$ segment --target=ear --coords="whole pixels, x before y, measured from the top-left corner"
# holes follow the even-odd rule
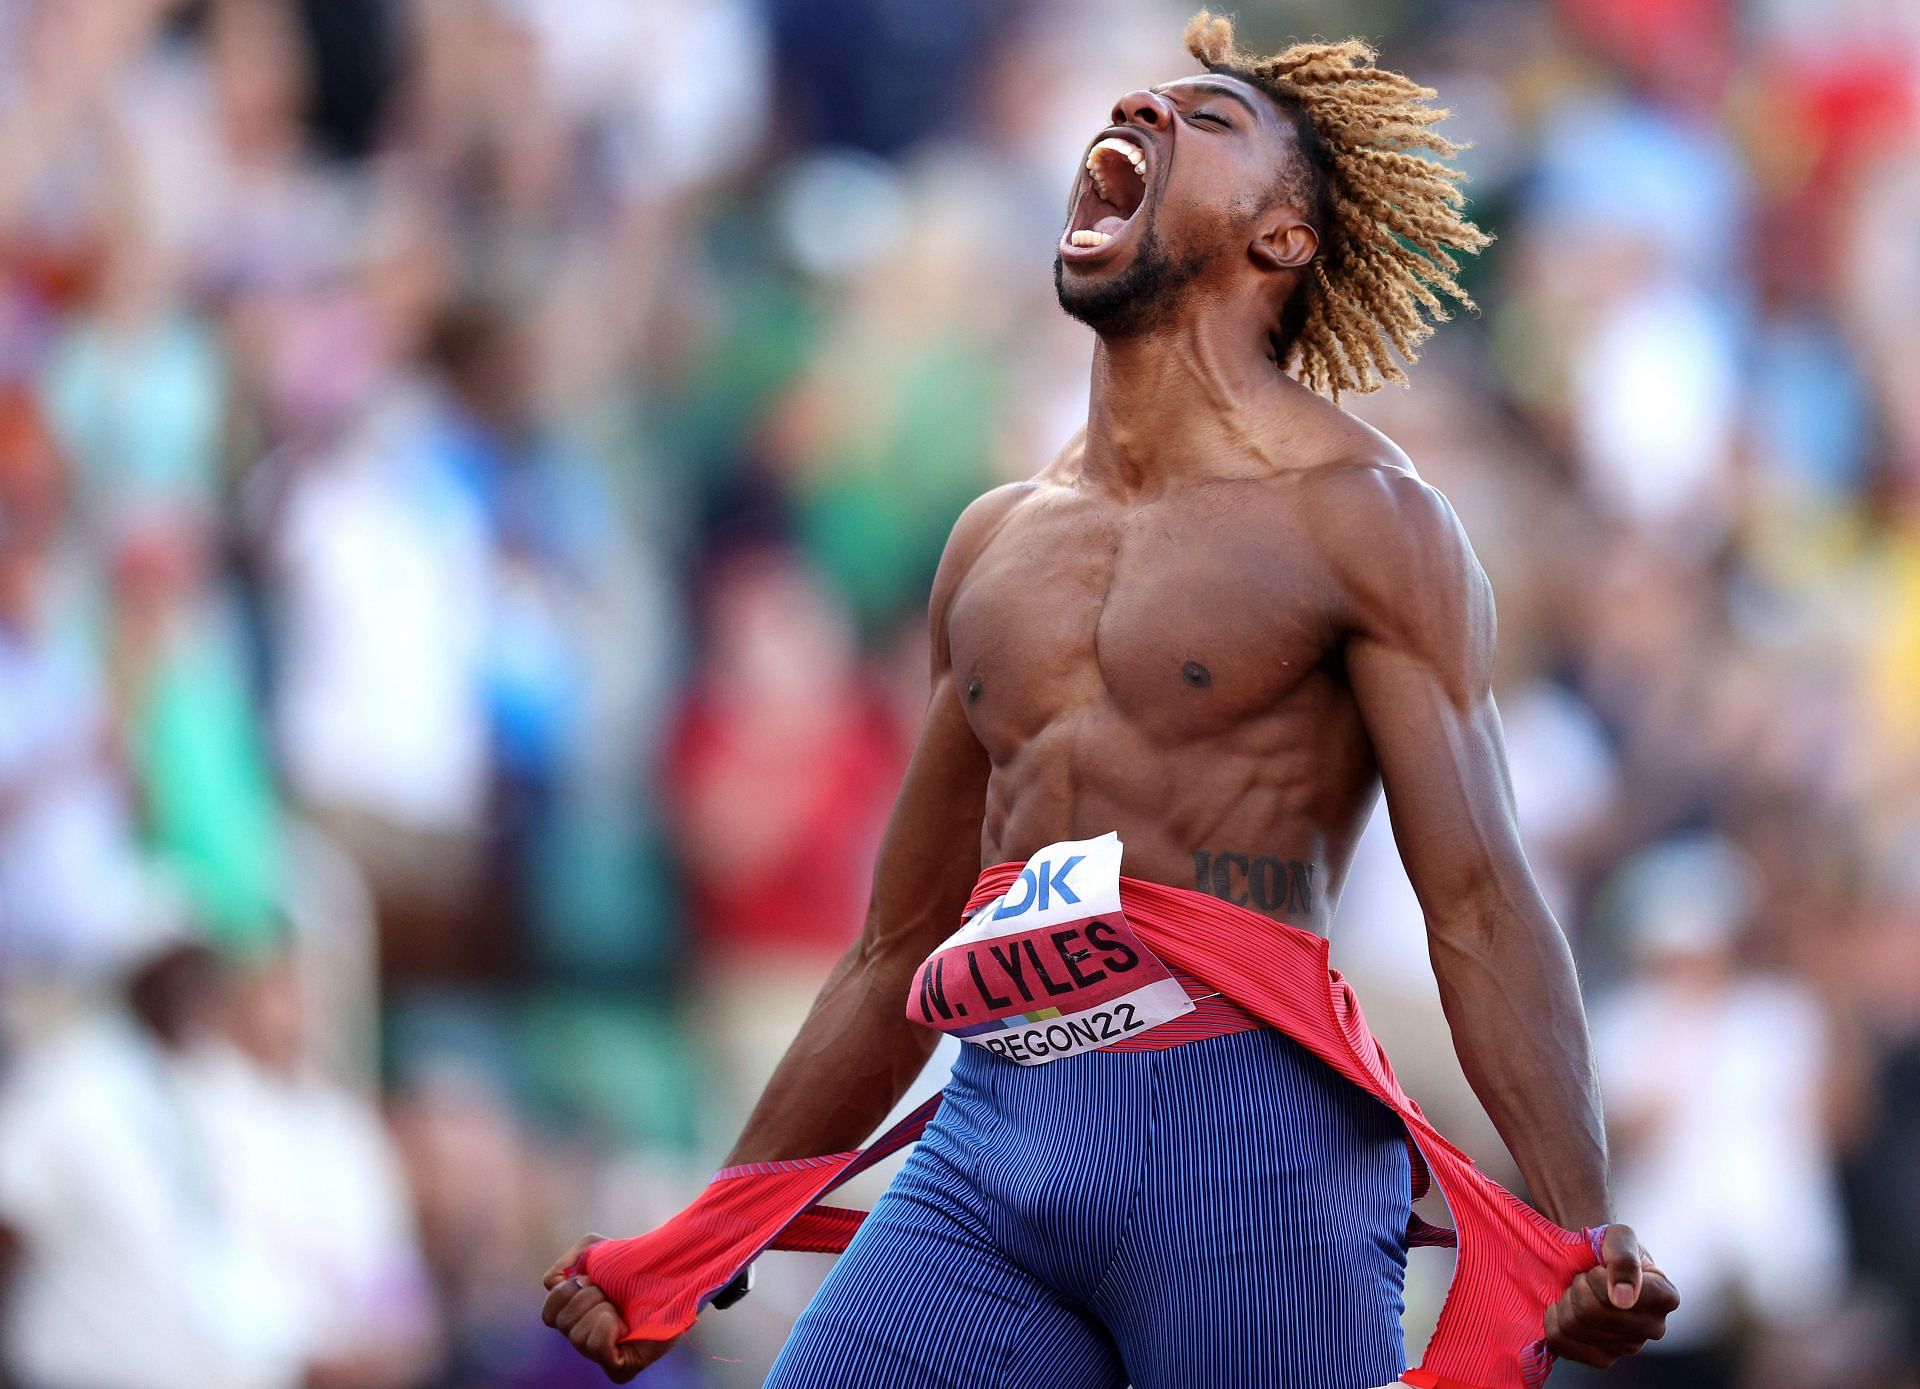
[[[1280,209],[1264,224],[1249,248],[1250,255],[1261,268],[1273,270],[1296,270],[1308,265],[1318,250],[1318,236],[1312,227],[1290,211]]]

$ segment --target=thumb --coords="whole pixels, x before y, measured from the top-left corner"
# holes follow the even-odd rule
[[[1644,1257],[1636,1236],[1629,1226],[1615,1222],[1609,1226],[1603,1238],[1601,1254],[1607,1273],[1611,1303],[1618,1309],[1632,1308],[1640,1296]]]
[[[549,1291],[569,1277],[584,1260],[585,1253],[591,1245],[605,1241],[605,1237],[594,1233],[585,1236],[566,1251],[549,1269],[543,1277],[543,1284]]]

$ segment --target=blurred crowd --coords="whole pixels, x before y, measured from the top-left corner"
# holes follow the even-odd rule
[[[535,1315],[539,1271],[583,1229],[644,1229],[697,1189],[863,907],[871,858],[926,696],[925,591],[948,525],[973,494],[1040,467],[1083,419],[1088,336],[1054,308],[1048,270],[1075,161],[1118,94],[1188,70],[1169,0],[0,0],[0,1383],[25,1389],[530,1389],[597,1382]],[[1605,1382],[1704,1389],[1917,1389],[1920,1321],[1920,8],[1880,0],[1298,0],[1241,6],[1244,42],[1361,32],[1453,107],[1478,219],[1500,239],[1468,272],[1481,311],[1441,330],[1407,388],[1348,402],[1394,437],[1460,510],[1501,601],[1500,693],[1528,850],[1582,961],[1610,1111],[1618,1203],[1686,1297],[1667,1341]],[[1447,1049],[1412,898],[1378,819],[1339,910],[1334,946],[1417,1097],[1497,1171],[1508,1170]],[[649,1374],[668,1386],[755,1385],[817,1267],[789,1255],[763,1289]],[[1417,1328],[1445,1265],[1409,1290]]]

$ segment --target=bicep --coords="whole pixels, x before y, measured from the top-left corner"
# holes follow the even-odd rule
[[[1330,475],[1320,495],[1316,518],[1340,595],[1339,619],[1347,677],[1378,765],[1397,845],[1430,924],[1472,901],[1509,906],[1518,895],[1534,895],[1516,830],[1503,740],[1491,690],[1496,634],[1492,591],[1457,518],[1442,495],[1408,474],[1359,467]]]
[[[1411,881],[1428,914],[1500,887],[1527,870],[1517,831],[1500,724],[1491,691],[1483,680],[1462,686],[1431,654],[1372,638],[1357,638],[1349,644],[1347,670],[1377,759],[1396,841]]]

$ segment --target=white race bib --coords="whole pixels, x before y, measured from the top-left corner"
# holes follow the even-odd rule
[[[1119,880],[1123,847],[1115,833],[1054,844],[1034,854],[1005,894],[983,907],[928,957],[916,974],[907,1009],[909,1018],[1027,1066],[1119,1042],[1194,1010],[1184,987],[1141,941],[1121,912]]]

